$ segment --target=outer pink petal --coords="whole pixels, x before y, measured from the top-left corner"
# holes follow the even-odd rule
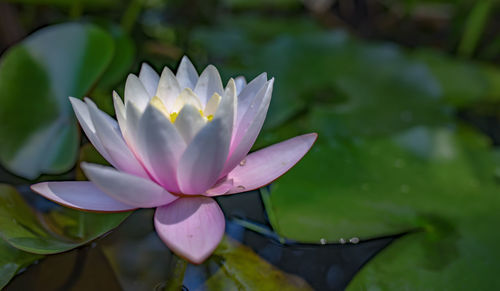
[[[82,162],[81,167],[88,178],[94,184],[101,190],[113,198],[131,206],[145,208],[156,207],[170,203],[178,198],[178,197],[170,193],[157,184],[149,180],[118,171],[110,167]]]
[[[238,193],[257,189],[270,183],[285,173],[297,163],[309,150],[317,138],[316,132],[295,137],[280,143],[268,147],[248,155],[244,161],[227,175],[227,179],[233,179],[235,187],[230,190],[228,194]]]
[[[44,182],[32,185],[31,189],[48,199],[68,207],[81,210],[101,212],[120,212],[134,210],[135,208],[114,199],[107,195],[90,182],[86,181],[68,181],[66,182]]]
[[[168,205],[157,208],[154,220],[156,231],[165,244],[175,253],[180,256],[195,264],[199,264],[209,257],[216,248],[223,236],[225,228],[225,222],[224,215],[217,203],[212,198],[198,196],[181,198]]]
[[[225,194],[230,190],[232,189],[234,185],[234,181],[231,179],[223,179],[223,180],[219,182],[214,186],[203,194],[205,196],[217,196]]]

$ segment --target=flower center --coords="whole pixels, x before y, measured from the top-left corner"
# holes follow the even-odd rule
[[[166,118],[174,124],[178,116],[184,107],[184,106],[189,105],[195,107],[198,111],[205,122],[211,122],[220,103],[222,98],[219,94],[215,93],[212,96],[208,101],[204,109],[203,109],[200,101],[196,94],[190,89],[186,87],[181,93],[175,100],[170,108],[167,107],[165,102],[157,96],[152,97],[150,101],[151,105],[152,105],[165,115]]]

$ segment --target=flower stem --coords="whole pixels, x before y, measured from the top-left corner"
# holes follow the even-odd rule
[[[174,254],[172,254],[169,271],[169,274],[165,286],[165,291],[177,291],[182,290],[183,283],[185,271],[187,266],[187,261],[181,258]]]

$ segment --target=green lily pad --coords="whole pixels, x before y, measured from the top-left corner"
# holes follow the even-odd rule
[[[0,184],[0,236],[9,244],[18,249],[28,252],[38,254],[50,254],[63,252],[85,244],[95,239],[116,227],[130,214],[130,212],[106,214],[100,213],[89,213],[61,207],[56,208],[46,213],[41,213],[30,207],[16,190],[16,189],[10,186]]]
[[[338,139],[336,143],[320,140],[306,157],[293,169],[272,185],[268,210],[272,211],[273,225],[279,233],[286,237],[302,241],[316,242],[321,239],[333,242],[350,241],[353,237],[361,240],[410,232],[415,232],[399,240],[370,262],[355,280],[353,286],[363,290],[377,285],[383,289],[403,289],[409,285],[424,290],[440,290],[447,286],[463,287],[486,286],[498,281],[491,270],[499,269],[500,253],[495,246],[500,237],[492,228],[500,219],[500,186],[498,182],[498,155],[488,150],[488,139],[467,129],[457,129],[416,127],[390,137],[349,140]]]
[[[34,33],[20,43],[9,49],[2,57],[0,64],[0,140],[0,162],[10,171],[25,178],[34,179],[42,173],[56,174],[69,170],[76,161],[79,137],[77,125],[67,96],[83,97],[104,71],[112,58],[114,46],[112,38],[105,32],[91,24],[70,23],[46,27]]]
[[[425,62],[429,67],[433,74],[439,81],[443,90],[443,98],[452,105],[462,107],[472,102],[476,102],[486,96],[491,85],[485,73],[479,65],[470,61],[458,60],[436,52],[428,50],[420,50],[414,54],[416,58]]]
[[[43,257],[43,256],[35,254],[24,252],[20,250],[14,248],[8,244],[4,241],[0,239],[0,289],[3,289],[7,284],[17,273],[21,269],[29,265],[35,261]]]

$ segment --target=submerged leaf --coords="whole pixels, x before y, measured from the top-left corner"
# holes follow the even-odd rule
[[[41,213],[30,207],[16,190],[10,186],[0,184],[0,236],[11,245],[23,251],[39,254],[49,254],[63,252],[75,248],[95,239],[119,225],[130,213],[115,213],[111,214],[93,213],[82,212],[65,208],[57,208],[53,209],[47,213]]]

